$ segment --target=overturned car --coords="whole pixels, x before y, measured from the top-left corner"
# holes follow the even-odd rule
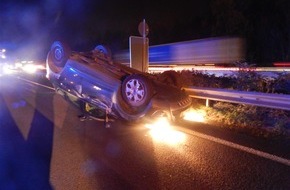
[[[47,77],[54,87],[57,93],[61,95],[68,101],[75,105],[85,114],[89,117],[96,119],[101,119],[106,121],[110,118],[115,119],[121,119],[129,121],[137,120],[145,116],[151,116],[155,114],[163,114],[173,121],[179,118],[181,113],[191,106],[191,99],[183,90],[173,85],[169,85],[161,81],[154,74],[145,73],[112,61],[110,50],[101,45],[90,51],[86,52],[77,52],[71,51],[69,47],[60,41],[56,41],[52,44],[47,56],[46,65]]]

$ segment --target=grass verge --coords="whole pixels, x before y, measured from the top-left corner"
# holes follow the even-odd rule
[[[246,133],[257,137],[268,138],[286,138],[290,140],[290,112],[282,110],[266,108],[248,105],[241,104],[237,104],[221,102],[212,102],[210,107],[207,107],[198,100],[193,100],[196,101],[193,103],[195,109],[200,110],[205,110],[206,114],[205,119],[208,124],[211,124],[216,126],[229,128],[235,131],[242,133]]]

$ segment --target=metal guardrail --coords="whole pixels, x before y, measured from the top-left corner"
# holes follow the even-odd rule
[[[187,88],[183,88],[189,95],[190,97],[195,98],[210,100],[220,101],[227,102],[242,104],[246,104],[264,107],[279,109],[288,110],[290,111],[290,95],[278,94],[263,93],[257,92],[250,92],[242,91],[230,90],[222,89],[210,88],[192,87],[192,86]]]

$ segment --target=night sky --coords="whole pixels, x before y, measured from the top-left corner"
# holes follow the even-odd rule
[[[248,60],[259,62],[286,61],[290,59],[290,1],[286,0],[181,0],[177,1],[153,0],[141,1],[131,0],[39,0],[0,0],[0,45],[14,50],[19,56],[45,58],[52,41],[59,40],[66,42],[75,50],[84,51],[92,49],[99,44],[108,45],[114,51],[128,48],[128,36],[139,36],[138,25],[145,18],[149,26],[149,41],[150,45],[222,36],[240,36],[246,38],[248,46]]]
[[[191,39],[190,32],[186,27],[190,28],[188,22],[194,17],[198,17],[206,12],[208,0],[196,1],[184,1],[189,3],[174,2],[161,0],[151,0],[145,1],[127,0],[123,1],[115,0],[42,0],[38,1],[28,0],[1,0],[0,5],[0,21],[1,25],[0,36],[0,44],[21,50],[21,54],[32,57],[38,55],[43,55],[42,51],[46,53],[51,43],[55,40],[61,40],[67,42],[73,49],[82,50],[86,50],[91,49],[98,44],[103,44],[108,45],[114,50],[123,49],[128,47],[128,40],[130,35],[139,36],[138,25],[145,18],[150,30],[149,34],[150,44],[157,44]],[[177,36],[176,32],[182,29],[176,29],[177,23],[186,29],[183,35]]]

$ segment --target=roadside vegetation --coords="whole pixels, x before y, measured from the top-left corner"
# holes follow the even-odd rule
[[[260,107],[242,104],[234,104],[222,102],[214,102],[211,107],[206,107],[201,104],[196,104],[198,109],[202,109],[206,111],[206,121],[212,124],[225,127],[230,128],[239,132],[248,133],[255,136],[264,137],[278,138],[283,137],[290,138],[290,116],[289,111],[274,109]]]
[[[199,100],[195,99],[193,104],[195,109],[200,109],[205,110],[207,122],[218,126],[230,128],[237,131],[264,138],[286,138],[290,139],[290,111],[261,107],[243,104],[239,104],[211,101],[210,107],[206,107],[204,100]],[[183,71],[179,72],[183,87],[184,86],[208,87],[213,88],[220,88],[245,91],[253,91],[267,93],[277,93],[290,94],[290,73],[284,73],[280,74],[275,78],[267,78],[260,75],[256,72],[254,67],[245,63],[238,63],[239,71],[229,76],[218,77],[214,75],[211,75],[197,71]]]

